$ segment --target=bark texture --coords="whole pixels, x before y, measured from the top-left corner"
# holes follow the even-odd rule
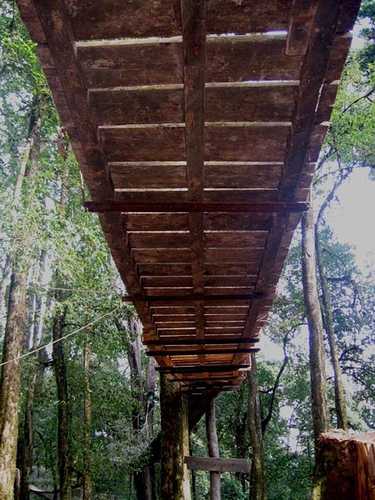
[[[92,458],[91,454],[92,434],[91,430],[92,426],[92,406],[90,382],[91,352],[91,345],[87,334],[84,349],[84,358],[83,362],[84,368],[84,437],[85,461],[83,479],[83,491],[82,500],[92,500],[92,483],[91,470]]]
[[[0,499],[5,500],[12,500],[16,471],[16,462],[19,416],[20,383],[21,373],[21,364],[19,360],[7,364],[2,367],[0,386]],[[27,273],[21,271],[12,273],[9,290],[7,317],[3,350],[3,362],[18,358],[21,354],[24,343],[27,316],[26,297]]]
[[[332,431],[321,435],[319,443],[320,457],[319,479],[316,483],[313,494],[312,500],[331,500],[335,499],[346,500],[374,500],[375,496],[375,432],[351,434],[342,431]]]
[[[208,448],[208,453],[210,457],[220,457],[216,421],[216,417],[215,400],[213,399],[210,404],[209,409],[206,414],[206,428]],[[210,500],[221,500],[221,488],[220,473],[216,472],[210,472]]]
[[[325,354],[324,352],[323,329],[322,318],[319,299],[316,272],[315,244],[314,239],[314,218],[312,206],[302,217],[302,273],[305,309],[308,322],[309,336],[309,348],[310,370],[311,392],[313,427],[316,453],[316,462],[318,459],[318,446],[319,438],[322,433],[327,431],[328,426],[326,392]]]
[[[334,327],[334,322],[330,292],[328,283],[321,257],[321,252],[317,225],[315,225],[315,239],[317,263],[319,272],[322,295],[322,303],[324,314],[324,324],[329,344],[330,353],[330,357],[334,375],[335,411],[336,409],[337,423],[337,427],[347,430],[348,426],[347,412],[345,392],[342,371],[340,365],[337,345],[336,340],[336,335]]]
[[[67,379],[67,371],[64,351],[63,342],[53,343],[53,364],[57,388],[58,406],[58,464],[59,476],[60,500],[71,500],[72,496],[71,477],[71,454],[70,443],[71,421],[71,415]],[[63,335],[66,310],[62,311],[58,311],[55,315],[53,323],[53,341],[59,340]]]
[[[189,454],[189,437],[187,407],[187,402],[180,389],[179,384],[168,382],[166,374],[160,374],[160,396],[162,437],[161,456],[161,500],[191,500],[189,473],[184,461],[184,457]]]
[[[255,353],[251,353],[251,369],[248,374],[249,399],[248,402],[248,415],[250,442],[252,453],[250,480],[250,487],[249,500],[266,500],[266,489],[264,473],[263,439],[262,437],[261,418],[260,405],[257,381],[257,370]]]

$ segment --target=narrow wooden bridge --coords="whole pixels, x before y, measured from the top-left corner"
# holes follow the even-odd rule
[[[331,110],[351,40],[350,32],[359,6],[359,0],[133,0],[17,0],[21,14],[35,42],[63,124],[68,133],[92,198],[86,208],[99,213],[102,227],[128,293],[144,325],[144,341],[162,371],[196,392],[233,388],[240,383],[249,364],[249,353],[255,349],[260,329],[266,320],[293,232],[308,201],[311,178],[329,122]]]

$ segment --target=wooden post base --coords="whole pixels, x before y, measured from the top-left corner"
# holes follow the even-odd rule
[[[186,395],[181,391],[180,384],[172,383],[168,380],[166,374],[160,373],[160,380],[161,432],[162,430],[161,457],[161,500],[191,500],[190,483],[190,474],[184,461],[184,457],[189,454],[189,435],[188,412],[188,406]]]
[[[319,460],[317,473],[312,500],[331,500],[335,498],[342,500],[375,500],[375,432],[352,434],[342,431],[333,431],[322,434],[320,438],[319,447]]]

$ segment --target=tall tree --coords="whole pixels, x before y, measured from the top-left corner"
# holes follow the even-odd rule
[[[259,397],[257,378],[257,366],[255,353],[251,353],[251,368],[248,374],[249,397],[248,402],[248,415],[250,442],[252,452],[251,457],[250,488],[249,500],[266,500],[266,485],[265,481],[263,439],[261,425],[261,415]]]
[[[66,312],[66,307],[61,308],[59,303],[53,321],[53,365],[55,376],[57,390],[58,408],[58,427],[57,431],[58,439],[58,455],[59,487],[61,500],[71,500],[72,496],[72,470],[71,447],[71,407],[68,390],[67,373],[66,361],[62,339],[65,323]]]
[[[219,446],[217,433],[216,420],[216,416],[215,399],[212,399],[210,403],[209,408],[206,413],[206,429],[208,449],[208,453],[210,457],[218,458],[220,455],[219,450]],[[220,472],[210,472],[210,500],[221,500],[221,489]]]
[[[302,217],[302,277],[305,306],[309,332],[309,348],[310,370],[311,394],[313,425],[315,446],[316,452],[318,449],[318,444],[319,436],[328,429],[328,423],[326,389],[325,359],[322,318],[319,299],[316,272],[315,245],[314,238],[314,213],[311,206]]]

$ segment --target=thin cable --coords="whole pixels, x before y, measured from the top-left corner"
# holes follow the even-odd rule
[[[51,346],[64,340],[92,326],[100,321],[106,317],[111,315],[122,306],[120,305],[115,308],[111,311],[102,315],[96,319],[81,327],[75,330],[60,338],[38,347],[19,356],[10,360],[0,363],[0,367],[18,361],[38,352],[42,350],[48,346]]]

